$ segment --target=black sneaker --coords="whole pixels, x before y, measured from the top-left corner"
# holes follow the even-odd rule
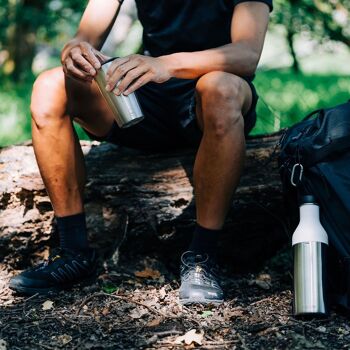
[[[38,293],[41,294],[47,294],[70,288],[75,284],[86,281],[94,277],[96,268],[96,254],[95,250],[91,249],[85,253],[78,253],[65,249],[58,248],[53,251],[48,260],[42,263],[37,266],[27,270],[14,277],[10,280],[9,287],[17,292],[24,294],[31,295]]]
[[[196,303],[203,304],[219,304],[224,301],[223,292],[218,282],[218,278],[216,270],[216,265],[214,261],[208,257],[208,255],[197,254],[191,251],[186,251],[181,258],[181,284],[179,292],[179,297],[180,301],[183,305]]]

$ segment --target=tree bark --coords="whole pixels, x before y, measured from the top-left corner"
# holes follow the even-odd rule
[[[295,33],[294,32],[291,28],[287,28],[287,40],[290,51],[290,53],[292,57],[292,67],[295,73],[299,73],[300,71],[300,67],[297,55],[294,48],[294,37]]]
[[[192,180],[192,167],[195,155],[194,150],[186,150],[167,153],[147,153],[95,142],[81,141],[85,156],[88,174],[85,202],[90,240],[100,251],[104,258],[110,257],[122,242],[122,250],[130,250],[141,253],[156,254],[178,258],[180,252],[188,245],[195,222],[195,216]],[[234,198],[220,242],[220,258],[239,268],[256,266],[276,252],[287,241],[288,229],[286,223],[276,157],[270,159],[279,136],[269,136],[249,140],[247,144],[247,156],[245,170]],[[55,232],[52,207],[39,174],[31,143],[0,149],[0,259],[12,264],[14,260],[17,268],[25,267],[42,252]]]
[[[17,82],[22,80],[27,76],[32,74],[32,64],[35,56],[36,44],[36,36],[38,29],[42,24],[37,18],[37,14],[45,11],[47,5],[45,1],[33,0],[23,0],[12,5],[14,14],[13,26],[12,26],[8,40],[8,45],[10,57],[14,64],[14,68],[12,75],[13,80]]]

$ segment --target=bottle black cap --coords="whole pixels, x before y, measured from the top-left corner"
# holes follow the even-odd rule
[[[309,204],[307,203],[311,204],[311,203],[315,204],[317,203],[316,198],[312,195],[304,195],[300,196],[299,200],[300,204]]]

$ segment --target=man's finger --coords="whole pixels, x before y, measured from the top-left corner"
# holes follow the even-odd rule
[[[85,81],[90,81],[93,79],[85,73],[80,70],[74,66],[73,60],[71,58],[67,58],[66,60],[66,64],[65,64],[67,71],[68,75],[79,79]]]
[[[100,62],[92,50],[92,47],[88,44],[83,42],[83,43],[80,44],[82,54],[92,65],[95,69],[99,69],[101,67],[101,63]]]
[[[147,73],[141,76],[137,79],[124,91],[124,95],[128,95],[135,91],[152,80],[152,73]]]
[[[105,55],[98,51],[94,49],[93,48],[93,52],[98,59],[101,64],[110,59],[112,57],[110,56]]]
[[[144,66],[142,67],[137,67],[133,69],[130,70],[121,81],[117,88],[116,88],[114,92],[118,95],[121,93],[123,93],[129,86],[131,84],[138,78],[142,75],[148,72],[148,68]]]
[[[119,67],[129,61],[129,58],[127,57],[123,57],[125,58],[119,58],[114,60],[108,69],[106,73],[106,78],[107,84],[106,89],[110,91],[113,90],[114,86],[115,86],[116,82],[113,84],[109,84],[109,79],[110,81],[111,77],[115,71]]]
[[[139,63],[134,60],[130,60],[125,63],[116,67],[112,74],[107,77],[107,84],[106,89],[110,91],[114,88],[119,81],[120,80],[129,73],[130,70],[132,70],[137,67]]]
[[[127,55],[127,57],[118,58],[112,61],[112,63],[108,69],[106,73],[106,77],[107,79],[112,75],[116,68],[123,64],[124,64],[130,60],[130,59]]]
[[[77,66],[78,66],[83,69],[86,73],[91,75],[92,76],[96,75],[96,71],[89,61],[88,61],[80,54],[75,51],[74,53],[72,50],[71,57],[76,67]]]

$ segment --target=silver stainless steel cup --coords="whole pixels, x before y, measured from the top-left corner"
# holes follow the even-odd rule
[[[106,80],[106,73],[111,64],[114,59],[110,59],[103,63],[101,67],[98,71],[95,80],[98,86],[101,93],[107,102],[113,113],[115,119],[117,123],[120,128],[126,128],[136,124],[141,121],[144,117],[140,107],[135,93],[132,93],[126,96],[122,94],[118,96],[113,93],[106,90],[105,87],[107,83]]]
[[[327,284],[326,279],[326,257],[327,245],[320,242],[302,242],[304,243],[299,243],[294,246],[294,300],[293,307],[294,315],[297,317],[327,316],[329,312],[327,302],[327,293],[326,288]]]

